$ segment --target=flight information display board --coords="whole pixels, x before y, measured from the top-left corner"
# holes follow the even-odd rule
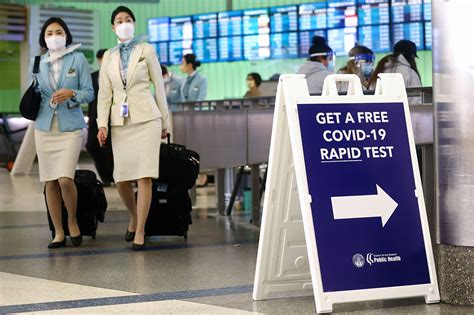
[[[160,63],[165,64],[169,64],[168,49],[168,42],[159,42],[157,43],[152,43],[152,44],[154,47]]]
[[[160,18],[153,18],[148,20],[148,29],[149,41],[152,42],[160,42],[169,41],[170,39],[169,33],[170,29],[170,18],[168,17],[162,17]]]
[[[214,62],[218,61],[218,49],[217,38],[206,38],[204,39],[195,39],[193,42],[193,53],[196,55],[197,59],[203,62]]]
[[[355,0],[342,0],[340,1],[328,2],[327,17],[327,27],[331,28],[356,27],[358,25],[357,16],[357,9]]]
[[[279,33],[271,34],[271,54],[272,58],[280,59],[285,58],[298,58],[298,32],[291,32],[289,33]]]
[[[217,13],[212,13],[210,14],[202,14],[193,16],[193,38],[200,38],[217,37],[218,33],[217,28]]]
[[[422,0],[392,0],[392,23],[406,22],[410,22],[421,21],[423,17],[422,11]]]
[[[303,4],[299,6],[299,31],[314,30],[323,29],[327,28],[327,15],[326,17],[327,10],[327,6],[326,2],[319,2],[317,3]]]
[[[361,26],[365,25],[384,24],[390,24],[390,11],[389,0],[359,0],[357,9],[358,17],[358,25]]]
[[[425,22],[424,27],[425,25],[425,49],[430,50],[432,49],[432,23],[430,22]]]
[[[376,53],[381,52],[388,52],[392,49],[391,45],[390,36],[390,27],[388,23],[384,25],[376,25],[362,26],[358,28],[358,44],[363,46],[370,47],[372,51]]]
[[[354,26],[354,28],[348,28],[332,29],[328,30],[328,44],[333,50],[337,54],[347,54],[350,49],[354,47],[357,40],[357,30]]]
[[[254,60],[265,59],[270,57],[270,34],[262,34],[258,35],[243,36],[244,58],[246,60]]]
[[[423,8],[423,12],[424,20],[427,21],[431,21],[432,17],[431,10],[432,6],[431,5],[431,0],[424,0]]]
[[[392,29],[393,35],[393,44],[397,43],[399,40],[406,39],[411,41],[416,44],[418,50],[424,50],[424,40],[423,23],[419,22],[415,22],[413,23],[408,23],[394,24]]]
[[[230,11],[218,13],[219,36],[239,36],[243,34],[242,25],[242,11]]]
[[[219,57],[218,55],[220,61],[234,61],[243,60],[243,40],[241,36],[235,36],[231,37],[220,37],[219,40]]]
[[[274,7],[270,8],[270,22],[271,32],[274,33],[297,31],[298,29],[298,12],[297,7],[295,4],[294,6]]]
[[[175,41],[169,42],[169,63],[172,64],[180,64],[182,61],[182,57],[186,54],[191,53],[193,52],[192,47],[192,43],[191,39],[186,41]]]
[[[190,16],[186,16],[182,17],[176,17],[170,18],[170,41],[185,40],[192,40],[193,36],[193,32],[192,17]]]
[[[268,9],[255,9],[251,10],[247,10],[243,11],[243,34],[247,35],[260,34],[268,34],[270,31],[270,19]]]

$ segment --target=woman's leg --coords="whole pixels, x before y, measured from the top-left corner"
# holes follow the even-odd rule
[[[71,237],[78,237],[81,233],[77,223],[77,219],[76,215],[77,211],[77,191],[76,186],[73,179],[66,177],[62,177],[58,179],[59,185],[61,189],[61,193],[67,210],[68,216],[68,223],[69,233]]]
[[[49,213],[51,217],[55,230],[55,237],[52,242],[60,242],[64,240],[65,236],[63,227],[62,222],[62,205],[61,192],[59,184],[57,180],[52,181],[46,181],[46,200],[48,205]]]
[[[123,202],[129,211],[131,216],[130,221],[128,227],[128,232],[135,232],[137,224],[137,206],[135,200],[135,195],[132,186],[132,182],[127,181],[121,182],[116,183],[117,189],[120,196]]]
[[[145,238],[145,225],[148,215],[151,203],[152,193],[152,178],[143,178],[138,180],[138,187],[137,210],[137,227],[134,242],[136,244],[144,244]]]

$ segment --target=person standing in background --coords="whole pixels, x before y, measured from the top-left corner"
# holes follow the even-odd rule
[[[333,50],[328,46],[324,37],[318,36],[314,36],[312,40],[312,45],[309,50],[309,59],[303,64],[302,64],[298,71],[299,74],[305,74],[310,95],[311,94],[321,94],[323,89],[324,79],[329,75],[333,73],[334,67]]]
[[[182,90],[184,101],[188,102],[205,100],[207,95],[207,79],[199,74],[196,70],[201,65],[200,61],[196,60],[196,56],[193,54],[186,54],[183,58],[180,66],[180,70],[187,75]]]
[[[165,89],[166,95],[167,100],[170,111],[176,111],[177,109],[175,104],[183,101],[182,89],[183,83],[183,79],[176,76],[172,73],[169,72],[166,66],[161,65],[161,69],[164,82]]]
[[[262,80],[261,76],[257,73],[249,73],[246,80],[247,86],[249,90],[248,90],[244,96],[244,98],[261,97],[262,93],[259,87],[262,82]]]
[[[367,47],[358,45],[352,48],[348,53],[349,59],[346,65],[337,72],[340,74],[354,74],[358,76],[364,89],[367,89],[368,85],[368,81],[374,69],[375,56],[372,50]],[[348,86],[348,82],[338,82],[338,90],[341,92],[347,92]]]
[[[110,127],[108,136],[109,140],[101,149],[97,138],[98,128],[96,118],[97,120],[97,99],[99,88],[99,71],[94,71],[91,75],[95,98],[92,102],[89,103],[88,112],[88,134],[86,146],[87,151],[89,152],[93,159],[97,170],[104,186],[110,186],[113,181],[114,183],[113,174],[113,156],[110,138]],[[100,69],[101,62],[106,49],[100,49],[95,55]]]

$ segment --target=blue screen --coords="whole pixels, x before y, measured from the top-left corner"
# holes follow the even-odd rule
[[[169,41],[170,38],[169,33],[170,19],[166,17],[162,17],[164,18],[157,18],[149,19],[148,22],[148,30],[149,40],[150,42],[154,42]]]
[[[193,52],[196,56],[199,61],[204,62],[214,62],[218,60],[218,53],[217,38],[207,38],[205,39],[195,39],[193,42]]]
[[[320,3],[303,4],[299,6],[299,31],[309,30],[324,29],[327,27],[326,5],[325,1]]]
[[[230,11],[226,12],[222,12],[218,14],[219,32],[219,36],[229,36],[242,35],[242,11]]]
[[[328,28],[337,28],[357,26],[357,8],[356,10],[355,0],[336,0],[328,3],[327,16],[327,22]]]
[[[183,54],[184,55],[188,53],[192,53],[192,41],[171,41],[173,42],[169,42],[169,63],[172,64],[180,64],[182,61]]]
[[[243,60],[243,40],[241,36],[236,36],[232,37],[219,37],[219,61],[232,61]]]
[[[416,44],[418,50],[424,50],[424,40],[423,23],[419,22],[417,23],[408,23],[394,24],[392,29],[393,33],[394,44],[400,40],[405,39],[412,41]]]
[[[350,49],[354,47],[357,40],[356,36],[357,34],[357,30],[354,26],[354,28],[350,28],[332,29],[328,30],[328,45],[338,54],[343,54],[343,55],[348,53]]]
[[[253,60],[266,59],[270,57],[270,34],[261,34],[259,35],[252,35],[243,37],[244,57],[245,60]]]
[[[391,51],[390,32],[390,26],[387,24],[383,25],[363,26],[358,28],[358,44],[368,47],[376,53],[381,52],[387,52]]]
[[[274,7],[270,9],[271,16],[270,19],[271,32],[282,32],[297,31],[298,27],[298,19],[297,6],[287,6],[285,7]]]
[[[183,40],[189,40],[193,38],[192,16],[187,16],[185,17],[175,17],[170,19],[170,40],[172,41]]]
[[[425,49],[429,50],[432,49],[432,23],[430,22],[426,22],[424,23],[425,27]]]
[[[217,14],[213,13],[209,14],[193,15],[193,30],[194,38],[200,38],[217,37]]]
[[[424,16],[424,20],[427,21],[431,20],[432,19],[431,8],[431,0],[424,0],[423,8]]]
[[[160,63],[165,64],[169,64],[168,51],[168,42],[160,42],[158,43],[154,43],[152,44],[154,47]]]
[[[377,0],[375,1],[359,1],[358,10],[357,8],[358,16],[358,24],[361,25],[386,24],[390,23],[390,9],[388,0]]]
[[[392,0],[392,17],[393,23],[405,22],[422,21],[422,0]]]
[[[253,10],[247,10],[243,11],[243,34],[247,35],[267,33],[268,34],[270,30],[269,27],[269,18],[268,9],[255,9]]]
[[[271,34],[271,54],[272,58],[278,59],[285,58],[298,58],[298,35],[295,31],[290,33],[281,33]]]
[[[322,37],[327,38],[327,35],[325,30],[317,30],[313,31],[309,31],[301,32],[299,34],[299,56],[303,58],[307,57],[309,56],[309,52],[308,52],[312,44],[312,40],[313,36],[317,35]]]

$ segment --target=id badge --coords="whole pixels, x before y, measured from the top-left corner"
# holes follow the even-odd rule
[[[129,110],[128,103],[124,102],[126,103],[122,103],[120,109],[120,113],[121,117],[128,117],[129,115]]]

